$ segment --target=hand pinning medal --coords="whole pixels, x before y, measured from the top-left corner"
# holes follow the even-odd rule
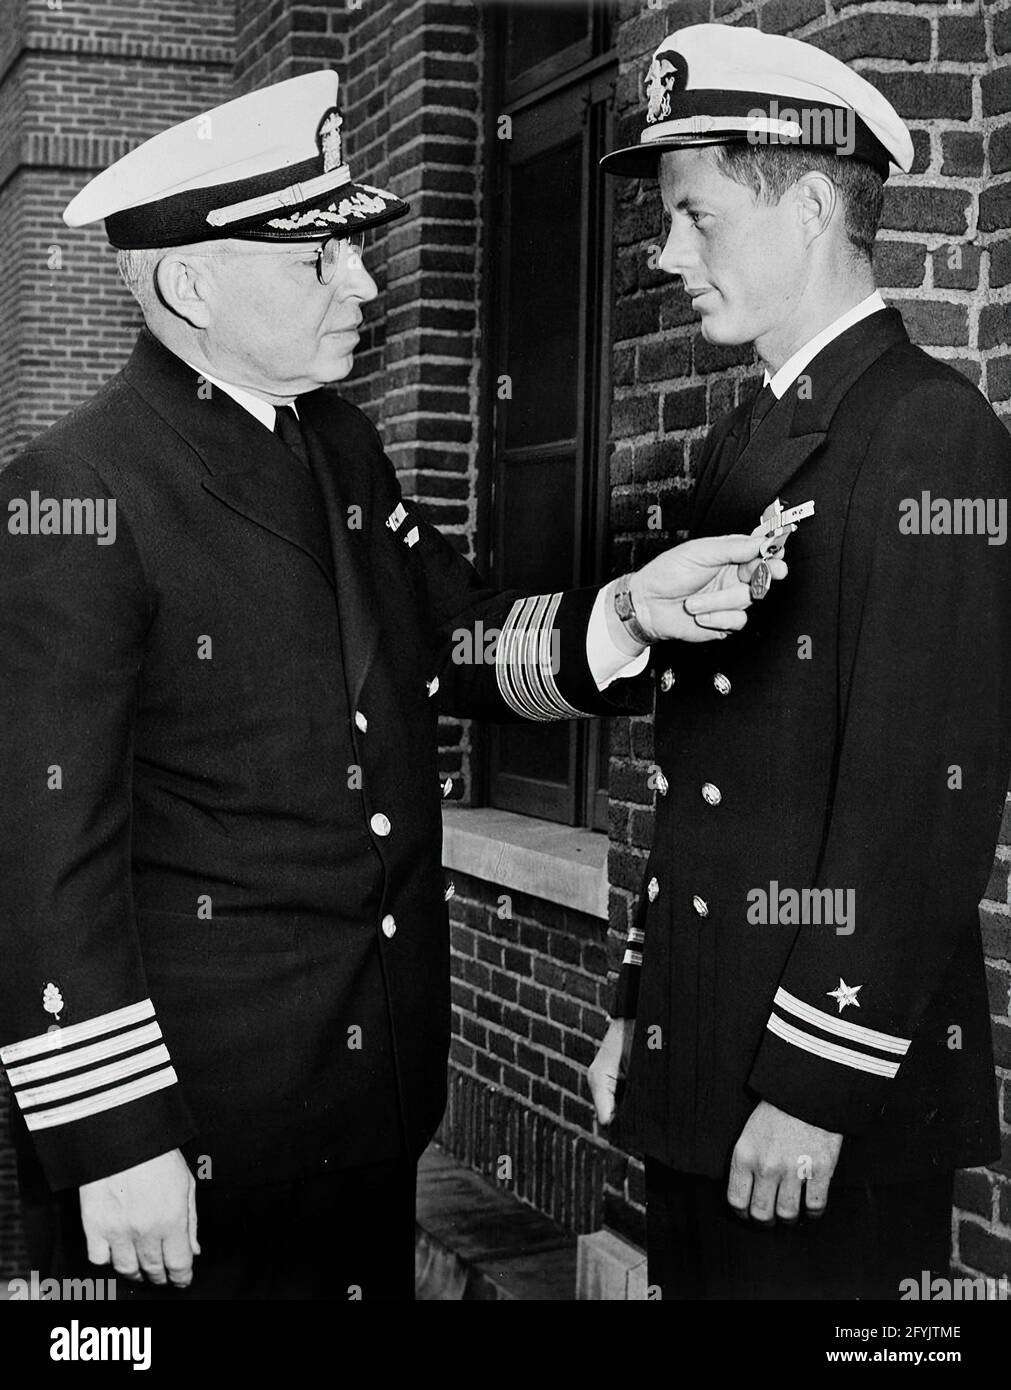
[[[750,580],[750,593],[753,601],[759,601],[765,597],[771,585],[771,572],[766,560],[781,554],[787,536],[796,530],[796,523],[813,515],[815,511],[815,502],[811,500],[786,510],[778,498],[762,513],[759,525],[752,534],[764,536],[760,548],[761,559],[755,567]]]

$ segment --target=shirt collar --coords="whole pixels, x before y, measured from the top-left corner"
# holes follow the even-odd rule
[[[276,416],[275,406],[246,389],[218,379],[205,370],[188,363],[207,382],[223,391],[245,410],[272,432],[274,431]],[[297,408],[292,400],[290,403],[298,416]]]
[[[778,400],[801,374],[806,366],[833,340],[861,320],[878,311],[887,308],[879,290],[874,292],[840,316],[793,354],[773,376],[765,371],[764,384],[769,385]]]

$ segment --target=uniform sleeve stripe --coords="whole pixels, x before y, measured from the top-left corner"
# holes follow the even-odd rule
[[[903,1056],[908,1050],[911,1040],[866,1028],[813,1007],[781,988],[776,993],[774,1004],[810,1024],[822,1030],[861,1044]]]
[[[24,1089],[16,1092],[17,1099],[23,1110],[39,1105],[47,1105],[75,1095],[105,1087],[152,1068],[169,1064],[170,1058],[166,1047],[161,1045],[121,1059],[107,1066],[43,1085]]]
[[[65,1027],[14,1043],[0,1049],[0,1060],[6,1066],[37,1054],[61,1050],[66,1047],[154,1017],[154,1006],[149,998],[139,1002],[71,1026]]]
[[[827,1060],[890,1079],[895,1077],[900,1065],[856,1050],[840,1046],[801,1031],[772,1014],[766,1024],[769,1030],[788,1043]]]
[[[8,1080],[13,1088],[44,1080],[69,1071],[91,1066],[145,1045],[158,1041],[162,1037],[158,1022],[154,1021],[144,1026],[127,1031],[86,1047],[81,1047],[38,1061],[7,1069]]]
[[[120,1106],[177,1083],[177,1077],[172,1067],[168,1066],[119,1087],[51,1109],[29,1113],[24,1118],[27,1129],[32,1132],[55,1127],[83,1119]]]
[[[625,952],[623,959],[623,964],[641,966],[643,962],[642,952],[628,948]]]
[[[628,945],[643,944],[645,940],[645,933],[644,929],[633,927],[628,930]]]
[[[552,653],[554,625],[562,593],[517,599],[510,610],[496,645],[496,678],[500,693],[507,705],[523,718],[534,720],[549,720],[577,716],[584,713],[564,700],[558,689],[552,669]]]

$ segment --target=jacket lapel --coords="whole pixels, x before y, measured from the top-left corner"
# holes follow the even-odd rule
[[[362,476],[361,461],[341,457],[340,444],[326,426],[325,392],[321,391],[298,398],[298,408],[313,470],[324,505],[332,547],[332,558],[339,600],[340,632],[347,690],[352,710],[357,708],[361,692],[377,651],[381,623],[378,605],[379,581],[375,572],[371,527],[375,522],[370,504],[372,479]],[[361,508],[359,514],[349,513],[351,507]]]
[[[336,582],[326,515],[315,482],[279,440],[223,391],[211,388],[204,396],[199,393],[198,374],[144,329],[123,374],[127,381],[201,459],[208,473],[201,484],[209,494],[248,520],[302,550],[314,560],[332,587]]]
[[[837,409],[844,396],[879,357],[892,346],[908,341],[899,313],[888,308],[868,316],[831,341],[807,366],[798,381],[787,391],[756,432],[725,468],[716,467],[712,482],[697,500],[693,528],[698,533],[715,534],[725,530],[754,529],[763,510],[778,496],[782,496],[802,468],[823,445]],[[724,451],[747,432],[747,409],[724,444]],[[790,505],[809,499],[790,496]]]

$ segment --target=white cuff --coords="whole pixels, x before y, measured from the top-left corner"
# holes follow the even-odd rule
[[[587,628],[586,639],[586,650],[588,665],[599,690],[605,690],[616,678],[628,678],[639,674],[648,664],[651,649],[647,646],[638,655],[631,657],[614,642],[608,630],[606,603],[611,602],[615,580],[598,590]]]

